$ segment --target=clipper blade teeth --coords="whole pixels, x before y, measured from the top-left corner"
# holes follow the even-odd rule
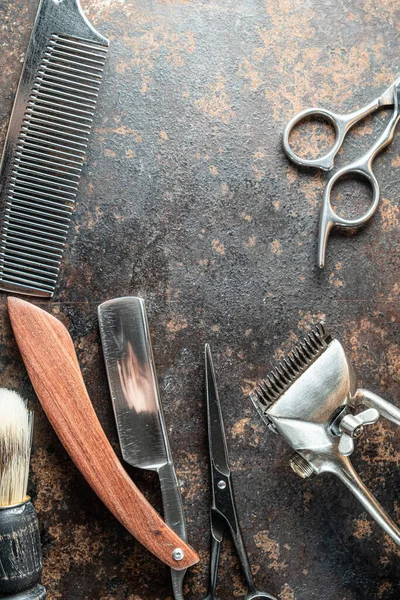
[[[260,381],[254,390],[250,395],[252,401],[256,408],[264,419],[266,416],[265,412],[322,353],[331,342],[332,338],[323,322],[319,322],[307,335],[307,336],[296,345],[286,358],[284,358],[266,378]]]

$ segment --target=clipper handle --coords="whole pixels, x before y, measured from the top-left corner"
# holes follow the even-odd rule
[[[363,405],[370,408],[375,408],[379,412],[381,416],[400,426],[400,409],[395,406],[374,393],[364,389],[358,389],[355,395],[354,400],[356,405]]]
[[[354,469],[349,459],[341,456],[339,465],[335,473],[355,495],[369,513],[391,538],[400,546],[400,529],[391,519],[379,503],[368,490]],[[381,416],[400,426],[400,410],[395,406],[374,393],[364,389],[358,389],[354,398],[355,405],[362,405],[367,407],[376,409]]]
[[[400,546],[400,529],[392,520],[377,500],[369,491],[357,473],[348,457],[337,455],[337,461],[332,461],[326,470],[331,472],[338,476],[341,480],[352,492],[371,516],[394,541]]]

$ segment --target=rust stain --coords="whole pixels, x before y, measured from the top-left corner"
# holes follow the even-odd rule
[[[79,566],[82,570],[86,566],[91,564],[93,560],[93,556],[98,556],[105,547],[107,543],[107,536],[104,534],[100,536],[98,531],[94,532],[88,525],[78,525],[69,521],[67,531],[63,523],[58,523],[49,527],[48,534],[53,540],[50,551],[46,553],[46,568],[43,573],[42,580],[48,592],[49,598],[63,598],[62,594],[59,590],[59,584],[63,577],[65,577],[72,568]]]
[[[248,424],[251,418],[245,417],[238,421],[234,424],[231,430],[231,434],[233,437],[242,436],[245,432],[246,427]]]
[[[257,165],[253,165],[252,168],[254,175],[256,181],[260,181],[264,178],[265,174],[265,172],[264,170],[259,168]]]
[[[354,532],[354,536],[358,539],[363,539],[370,536],[372,532],[372,525],[370,520],[368,519],[364,519],[360,518],[355,520]]]
[[[304,195],[307,201],[309,208],[309,214],[314,215],[318,214],[321,206],[322,201],[323,189],[324,182],[322,173],[318,172],[316,174],[301,183],[299,187],[300,190]]]
[[[273,356],[274,361],[279,361],[283,359],[293,348],[297,344],[299,340],[298,336],[292,331],[290,331],[285,341],[279,348],[275,349]]]
[[[313,7],[289,0],[280,0],[274,3],[266,2],[266,8],[271,24],[268,28],[261,27],[257,29],[261,44],[252,50],[250,57],[244,57],[238,68],[238,76],[244,80],[251,91],[263,89],[275,120],[280,122],[288,120],[294,113],[307,106],[320,104],[339,108],[343,101],[354,95],[354,91],[361,83],[366,73],[371,77],[369,42],[367,37],[350,48],[342,45],[339,40],[337,45],[324,50],[317,46],[317,31],[313,24],[316,11]],[[373,77],[378,87],[384,81],[383,85],[388,85],[394,78],[396,74],[386,72],[383,76],[380,69],[375,71]],[[269,77],[264,77],[264,64],[268,61]],[[379,47],[383,40],[378,39],[376,45]],[[304,39],[307,39],[308,47],[304,47]],[[389,10],[394,11],[393,5]]]
[[[269,536],[269,532],[266,530],[264,530],[259,532],[254,536],[254,540],[257,547],[261,548],[269,557],[268,567],[277,571],[281,571],[287,568],[287,563],[281,559],[280,544]]]
[[[247,590],[247,588],[244,582],[243,581],[243,576],[240,574],[237,575],[235,573],[232,578],[232,593],[233,597],[242,597],[246,594]]]
[[[343,281],[340,279],[336,277],[335,272],[331,272],[328,280],[330,285],[332,285],[337,288],[342,288],[344,285]]]
[[[393,586],[392,582],[386,581],[379,585],[378,590],[378,597],[381,598],[386,595],[386,593],[392,590]]]
[[[244,242],[244,245],[249,248],[254,248],[256,244],[256,237],[254,236],[250,236],[247,241]]]
[[[137,143],[141,143],[143,140],[142,134],[136,130],[128,127],[125,125],[119,125],[120,117],[115,117],[115,127],[105,127],[95,129],[96,133],[105,135],[116,134],[120,136],[132,136]]]
[[[171,24],[165,21],[161,23],[151,23],[151,15],[146,15],[136,20],[136,31],[141,33],[135,36],[123,35],[120,40],[130,51],[131,58],[120,60],[116,68],[118,73],[124,73],[126,77],[128,73],[133,71],[140,74],[140,90],[143,95],[149,92],[153,85],[153,72],[158,61],[164,61],[173,68],[182,68],[185,64],[185,56],[194,53],[196,45],[195,37],[190,30],[177,33]]]
[[[196,453],[192,452],[185,452],[179,455],[179,460],[176,460],[176,468],[184,499],[188,501],[195,501],[203,487],[208,485],[207,484],[208,471],[204,469],[204,464]]]
[[[368,366],[373,372],[378,374],[380,387],[383,389],[390,383],[398,380],[400,369],[400,347],[396,344],[386,342],[387,332],[365,316],[358,322],[349,323],[348,334],[343,342],[346,349],[349,353],[351,359],[356,368],[358,364],[364,367]],[[384,424],[380,422],[370,429],[369,438],[376,448],[375,458],[370,458],[370,460],[382,461],[387,460],[398,463],[399,458],[393,450],[390,441],[394,434],[388,428],[386,440]],[[374,348],[383,348],[380,363],[376,363]],[[392,290],[396,296],[396,284]],[[365,342],[360,344],[360,339]]]
[[[370,426],[368,430],[368,445],[367,449],[361,451],[362,458],[370,463],[381,463],[387,466],[393,464],[398,467],[400,463],[400,456],[396,453],[392,442],[395,435],[394,432],[387,429],[383,422],[380,421],[373,426]]]
[[[400,156],[395,156],[391,161],[391,166],[396,167],[400,167]]]
[[[167,322],[167,328],[170,333],[175,333],[187,328],[188,324],[186,319],[171,319],[171,320]]]
[[[301,317],[299,321],[297,326],[300,331],[308,331],[317,323],[321,321],[326,321],[326,314],[322,312],[314,313],[309,312],[305,312]]]
[[[222,255],[225,255],[225,249],[223,243],[216,239],[215,238],[212,242],[212,248],[218,253]]]
[[[218,75],[216,81],[208,86],[209,93],[196,101],[194,103],[198,110],[207,115],[228,124],[237,115],[233,109],[227,91],[226,80],[222,75]]]
[[[166,142],[169,138],[169,137],[166,131],[162,130],[161,130],[159,134],[159,141],[162,142]]]
[[[381,214],[382,220],[382,230],[388,232],[394,230],[398,230],[400,221],[400,209],[398,205],[393,203],[388,199],[382,197],[379,209]]]
[[[296,600],[295,592],[294,591],[289,585],[290,584],[285,583],[282,590],[279,595],[281,599],[282,600]]]
[[[250,89],[254,91],[258,90],[260,86],[264,84],[264,78],[260,70],[259,71],[254,63],[255,62],[251,62],[248,57],[244,57],[238,68],[238,75],[247,81],[247,84]]]
[[[270,243],[270,248],[272,253],[277,255],[281,255],[283,251],[282,250],[281,243],[278,241],[280,240],[275,240]]]
[[[31,460],[31,467],[33,475],[37,488],[37,495],[35,499],[35,507],[38,513],[42,516],[55,510],[60,507],[65,500],[65,492],[69,482],[69,477],[63,465],[56,455],[48,453],[42,448],[38,448],[34,453]]]
[[[287,169],[287,180],[289,185],[295,183],[298,177],[298,168],[294,165],[290,164]]]

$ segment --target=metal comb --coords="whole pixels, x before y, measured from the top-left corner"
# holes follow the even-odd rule
[[[297,474],[304,478],[327,472],[335,474],[354,494],[369,513],[392,539],[400,546],[400,530],[365,486],[348,458],[354,450],[354,440],[362,434],[365,426],[374,423],[382,416],[400,426],[400,409],[370,391],[357,388],[357,378],[341,344],[330,335],[324,324],[320,322],[267,377],[260,382],[250,396],[253,404],[268,427],[283,437],[296,452],[290,459],[290,465]]]
[[[54,291],[83,163],[107,51],[108,40],[97,33],[84,16],[78,0],[41,0],[27,51],[12,113],[0,167],[0,204],[2,212],[0,239],[0,289],[36,296],[51,297]]]

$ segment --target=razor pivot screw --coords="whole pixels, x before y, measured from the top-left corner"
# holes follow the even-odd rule
[[[180,561],[184,558],[184,551],[180,548],[176,548],[172,553],[173,560]]]

